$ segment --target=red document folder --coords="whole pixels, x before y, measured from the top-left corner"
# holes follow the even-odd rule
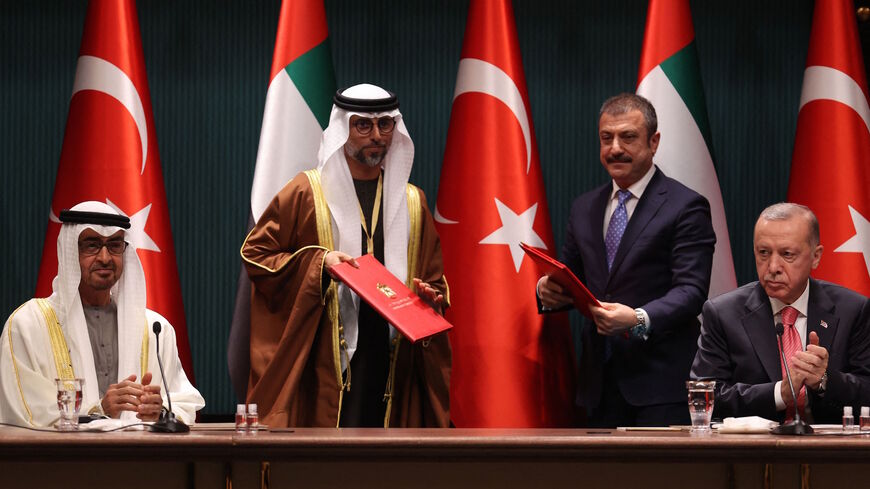
[[[521,247],[525,252],[537,265],[540,270],[551,279],[560,285],[568,291],[569,295],[573,297],[575,307],[586,316],[591,318],[591,314],[589,310],[590,305],[600,306],[600,304],[594,296],[567,266],[537,249],[530,246],[524,243],[520,243]]]
[[[359,268],[355,268],[346,262],[332,267],[331,271],[398,330],[412,342],[416,341],[449,329],[453,327],[424,300],[413,292],[388,270],[371,254],[356,258]]]

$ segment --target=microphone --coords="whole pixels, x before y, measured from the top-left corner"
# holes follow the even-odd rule
[[[166,384],[164,371],[160,354],[159,343],[159,335],[162,329],[159,321],[155,321],[152,326],[156,339],[157,356],[158,364],[160,370],[163,388],[164,388],[169,406],[169,411],[162,410],[158,421],[152,424],[150,429],[152,432],[171,433],[186,433],[191,430],[185,423],[177,419],[175,415],[172,411],[172,407],[170,393]]]
[[[782,360],[785,367],[787,380],[795,405],[795,416],[793,421],[776,427],[771,430],[771,434],[788,435],[804,435],[813,433],[812,427],[800,418],[799,410],[797,405],[798,401],[798,397],[796,394],[790,373],[790,369],[784,351],[782,337],[784,333],[784,325],[780,322],[776,322],[775,329],[777,336],[777,341]]]

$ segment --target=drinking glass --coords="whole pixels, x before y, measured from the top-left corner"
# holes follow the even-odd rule
[[[711,433],[710,425],[714,404],[714,396],[715,380],[691,380],[686,383],[688,392],[688,406],[692,424],[691,433]]]
[[[60,416],[58,427],[58,431],[74,431],[78,430],[78,417],[82,401],[82,387],[85,381],[80,378],[69,378],[65,379],[56,379],[57,393],[57,403]]]

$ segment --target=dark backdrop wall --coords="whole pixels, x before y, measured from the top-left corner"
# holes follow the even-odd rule
[[[231,413],[235,402],[226,368],[226,347],[239,264],[238,250],[244,235],[256,152],[280,6],[280,1],[151,0],[138,2],[139,19],[198,387],[207,399],[207,414]],[[762,207],[785,198],[801,83],[812,16],[812,2],[805,0],[691,2],[715,149],[739,283],[755,279],[751,248],[752,223]],[[0,2],[0,182],[0,228],[4,231],[0,243],[0,314],[8,314],[34,292],[87,3],[82,0]],[[646,1],[515,0],[514,8],[557,245],[561,244],[571,197],[607,180],[597,158],[597,108],[607,96],[635,88],[646,13]],[[424,189],[434,205],[466,17],[467,1],[327,0],[326,5],[338,86],[369,81],[396,91],[418,153],[411,179]]]

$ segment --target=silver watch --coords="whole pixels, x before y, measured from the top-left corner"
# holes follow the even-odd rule
[[[636,338],[645,339],[648,335],[649,328],[645,321],[644,315],[642,310],[638,308],[639,309],[635,309],[636,319],[636,324],[631,328],[630,332],[631,336]]]

